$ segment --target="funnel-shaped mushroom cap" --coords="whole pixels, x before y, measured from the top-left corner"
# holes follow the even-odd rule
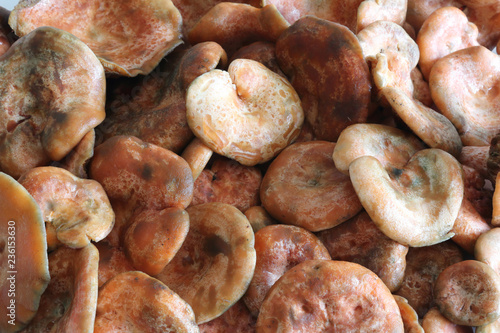
[[[500,130],[500,56],[482,46],[475,46],[457,51],[442,58],[433,65],[430,75],[429,83],[433,100],[439,109],[456,127],[464,145],[482,146],[489,145],[491,140]]]
[[[244,165],[250,166],[268,161],[288,145],[298,136],[304,117],[299,97],[288,81],[256,61],[244,59],[237,59],[231,63],[227,72],[219,70],[213,70],[200,76],[192,82],[187,92],[186,102],[188,123],[194,134],[202,140],[206,145],[219,154],[234,159]]]
[[[40,301],[40,306],[36,315],[29,325],[23,332],[29,333],[52,332],[93,332],[98,293],[98,275],[99,253],[96,247],[91,243],[80,249],[71,249],[67,247],[62,247],[49,254],[49,264],[51,280]]]
[[[4,317],[0,322],[0,331],[7,333],[19,331],[31,321],[38,309],[41,295],[45,291],[50,279],[48,262],[46,237],[44,224],[39,206],[22,185],[15,181],[12,177],[0,172],[0,268],[0,303]]]
[[[74,248],[80,248],[87,245],[92,241],[99,241],[105,238],[113,228],[115,215],[105,191],[99,183],[94,180],[78,178],[65,169],[49,166],[47,167],[40,167],[32,169],[19,178],[19,182],[29,191],[41,208],[44,221],[53,227],[60,242]],[[53,247],[54,243],[48,246]]]
[[[100,288],[94,329],[94,333],[125,332],[141,332],[145,333],[164,332],[195,333],[199,332],[192,309],[182,298],[165,285],[156,279],[140,271],[132,271],[119,274],[111,279]]]
[[[161,281],[178,294],[191,305],[196,316],[196,322],[200,324],[211,320],[219,316],[240,299],[247,289],[253,276],[256,262],[256,255],[254,247],[254,236],[252,228],[245,216],[237,209],[231,205],[220,203],[207,203],[187,208],[190,220],[190,228],[187,237],[179,251],[173,259],[157,277]]]
[[[73,35],[62,30],[49,27],[43,27],[35,30],[15,43],[0,59],[0,169],[18,178],[23,172],[35,167],[46,164],[51,160],[58,161],[71,151],[91,129],[98,125],[104,118],[105,82],[104,71],[98,60],[90,49]]]
[[[438,149],[425,149],[415,154],[402,169],[387,171],[377,159],[371,156],[364,156],[355,160],[350,164],[349,173],[355,190],[363,206],[377,226],[390,238],[407,245],[414,246],[427,246],[447,240],[453,236],[452,229],[460,208],[464,193],[464,186],[461,165],[450,154]]]
[[[366,122],[369,111],[371,92],[370,73],[359,42],[355,35],[343,25],[308,16],[297,21],[282,34],[276,43],[276,55],[280,66],[300,96],[306,119],[311,126],[315,137],[319,140],[335,141],[342,130],[349,125],[360,122]]]
[[[52,26],[72,33],[90,47],[101,61],[107,72],[130,76],[149,73],[166,54],[182,43],[181,36],[182,18],[179,12],[170,0],[154,0],[114,1],[92,0],[83,3],[76,1],[52,0],[22,0],[14,9],[9,18],[9,23],[18,36],[23,36],[38,27],[45,26]]]

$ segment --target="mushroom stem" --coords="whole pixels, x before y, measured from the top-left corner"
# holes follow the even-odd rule
[[[192,171],[193,175],[193,180],[195,181],[201,173],[209,161],[214,151],[207,146],[198,138],[194,138],[191,142],[185,149],[182,154],[181,157],[185,159]]]

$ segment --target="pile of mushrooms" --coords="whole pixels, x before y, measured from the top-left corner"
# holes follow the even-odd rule
[[[248,0],[222,1],[160,0],[106,1],[20,0],[13,10],[0,9],[0,332],[398,332],[500,332],[500,186],[500,57],[494,47],[500,46],[500,2],[493,0],[324,0]]]

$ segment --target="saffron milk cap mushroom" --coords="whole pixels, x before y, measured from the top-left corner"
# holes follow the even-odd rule
[[[194,134],[216,153],[234,159],[244,165],[250,166],[268,161],[288,145],[298,136],[304,117],[299,97],[288,81],[256,61],[244,59],[236,59],[230,65],[227,72],[215,69],[198,77],[192,82],[187,91],[186,102],[188,123]]]
[[[46,237],[44,223],[39,206],[26,189],[10,176],[0,171],[0,268],[0,303],[4,317],[0,322],[0,331],[7,333],[19,331],[29,323],[35,315],[39,307],[41,296],[46,289],[50,279]]]
[[[423,149],[414,155],[403,168],[389,171],[373,156],[362,156],[353,161],[349,167],[349,173],[354,188],[363,206],[372,219],[382,232],[392,239],[409,246],[426,246],[445,241],[453,236],[452,229],[458,214],[464,194],[463,174],[460,163],[451,155],[439,149]]]

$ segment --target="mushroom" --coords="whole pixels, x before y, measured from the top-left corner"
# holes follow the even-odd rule
[[[479,2],[472,5],[467,4],[475,1],[465,0],[460,1],[467,6],[464,10],[469,20],[477,26],[479,30],[478,40],[479,44],[491,50],[494,49],[500,37],[500,4],[496,1],[484,1],[481,5]]]
[[[423,76],[419,68],[415,67],[410,73],[410,77],[412,81],[413,87],[413,99],[417,100],[426,106],[431,107],[434,103],[432,99],[428,82],[424,80]]]
[[[499,331],[500,329],[500,319],[497,319],[497,320],[491,323],[477,327],[476,328],[475,332],[478,333],[494,333]]]
[[[271,225],[264,228],[255,233],[255,238],[256,264],[254,274],[250,284],[243,298],[243,300],[254,317],[257,317],[263,302],[268,292],[277,280],[290,269],[298,264],[307,260],[313,260],[320,259],[327,260],[331,259],[330,255],[327,249],[317,237],[308,231],[299,227],[288,225]]]
[[[115,136],[96,147],[94,156],[90,164],[90,169],[89,173],[91,177],[101,183],[109,198],[116,215],[114,228],[108,237],[112,246],[119,246],[126,229],[130,224],[133,216],[146,209],[160,211],[168,207],[186,208],[192,200],[193,192],[193,180],[191,171],[186,161],[176,154],[153,144],[149,144],[135,137],[123,136]]]
[[[204,170],[199,178],[194,183],[193,199],[190,205],[193,206],[204,203],[211,202],[220,202],[229,204],[234,206],[243,212],[252,206],[260,204],[259,194],[262,178],[261,170],[256,167],[244,166],[233,160],[220,156],[216,156],[211,164],[211,167]]]
[[[220,316],[206,323],[198,325],[201,333],[216,333],[229,332],[231,331],[241,333],[255,333],[256,318],[253,317],[242,300],[240,300],[232,306]]]
[[[474,253],[474,247],[477,240],[482,234],[490,230],[491,228],[484,218],[476,211],[471,203],[468,199],[464,198],[458,215],[455,221],[452,231],[454,234],[452,240],[469,253]]]
[[[171,260],[180,248],[186,237],[189,229],[189,216],[185,210],[175,207],[171,207],[160,211],[152,210],[145,210],[132,217],[130,225],[125,232],[123,241],[125,253],[130,260],[132,264],[136,269],[153,276],[160,273]]]
[[[315,138],[319,140],[336,141],[342,130],[353,123],[366,122],[371,110],[371,90],[370,73],[357,37],[346,26],[309,16],[300,19],[287,29],[276,42],[276,54],[280,67],[289,78],[292,85],[300,96],[307,123],[311,126]]]
[[[430,246],[417,248],[410,247],[406,259],[406,268],[402,286],[394,293],[407,299],[409,303],[421,318],[426,314],[428,310],[434,306],[433,288],[435,281],[440,273],[447,267],[464,259],[461,251],[457,245],[449,241]]]
[[[348,176],[336,169],[331,157],[335,147],[335,143],[324,141],[299,142],[289,146],[273,160],[263,178],[260,190],[260,196],[263,206],[271,216],[282,223],[295,225],[314,232],[334,227],[354,216],[361,211],[362,207]]]
[[[320,19],[337,23],[345,26],[353,32],[357,31],[356,30],[358,7],[363,0],[350,0],[346,1],[326,0],[319,1],[315,0],[263,0],[262,5],[274,4],[291,25],[300,19],[306,16],[316,17]]]
[[[461,166],[451,155],[439,149],[425,149],[415,153],[403,168],[389,171],[373,156],[362,156],[353,161],[348,168],[352,184],[364,208],[381,231],[390,238],[404,245],[417,246],[426,246],[438,243],[453,237],[452,229],[459,212],[464,193],[464,186]]]
[[[459,8],[462,6],[462,3],[456,0],[438,0],[434,1],[422,0],[408,0],[406,21],[418,32],[426,19],[436,10],[443,7],[452,6]]]
[[[187,208],[190,220],[190,228],[187,236],[182,246],[170,263],[156,277],[190,304],[195,314],[196,322],[200,324],[207,322],[219,316],[240,299],[248,288],[254,272],[256,259],[254,245],[254,235],[251,227],[245,216],[237,209],[231,205],[220,203],[207,203]]]
[[[89,244],[81,249],[71,249],[67,247],[61,247],[49,254],[49,267],[51,279],[47,288],[41,297],[39,309],[32,321],[23,331],[27,333],[52,332],[93,332],[98,293],[98,274],[99,252],[93,244]]]
[[[488,265],[495,271],[500,275],[500,228],[493,228],[479,236],[475,244],[474,251],[474,255],[475,259],[480,261]]]
[[[357,19],[356,32],[359,32],[372,23],[378,21],[390,21],[402,26],[404,24],[407,12],[407,0],[365,0],[360,3],[357,12]]]
[[[420,53],[417,45],[401,26],[395,23],[387,21],[376,21],[357,33],[360,45],[363,51],[364,58],[369,62],[379,61],[378,56],[380,53],[386,57],[387,68],[383,69],[390,75],[392,82],[386,83],[387,79],[384,79],[384,84],[380,83],[379,74],[371,73],[374,77],[374,81],[379,90],[386,86],[398,87],[403,90],[408,96],[413,96],[413,86],[411,78],[411,72],[417,65]]]
[[[487,265],[477,260],[466,260],[454,264],[444,269],[439,275],[434,286],[434,295],[436,303],[441,313],[451,321],[459,325],[478,326],[489,324],[500,318],[500,275]]]
[[[99,252],[98,284],[99,288],[106,282],[115,276],[121,273],[135,270],[130,261],[126,256],[124,252],[119,248],[111,246],[107,240],[103,240],[95,244],[95,245]]]
[[[189,143],[193,139],[193,134],[187,123],[185,94],[188,86],[196,77],[218,66],[226,66],[227,57],[221,46],[213,42],[205,42],[192,47],[178,48],[156,67],[149,75],[138,78],[109,80],[110,84],[107,100],[107,117],[97,129],[99,138],[98,143],[117,135],[123,135],[134,136],[142,140],[172,151],[179,154]]]
[[[464,199],[467,199],[471,203],[473,208],[485,221],[490,222],[493,210],[493,204],[492,199],[494,194],[494,190],[489,180],[484,178],[480,173],[468,166],[462,164],[462,168],[464,172],[464,178],[465,192]]]
[[[104,106],[105,94],[105,80],[103,68],[91,50],[74,36],[64,31],[50,27],[42,27],[19,39],[0,60],[0,169],[16,178],[33,167],[45,165],[52,161],[59,161],[73,149],[91,129],[101,123],[105,116]]]
[[[248,59],[257,61],[261,63],[274,72],[284,77],[286,77],[279,66],[277,61],[275,49],[275,43],[269,42],[259,41],[246,46],[244,46],[234,53],[232,57],[231,61],[237,59]]]
[[[462,148],[462,142],[456,128],[449,119],[432,109],[427,107],[420,102],[410,97],[401,89],[394,87],[385,87],[380,91],[389,103],[393,110],[416,135],[430,147],[441,149],[456,157],[458,157]]]
[[[38,205],[25,188],[9,175],[0,172],[0,232],[0,304],[2,308],[4,318],[0,321],[0,331],[7,333],[19,331],[29,323],[35,315],[39,307],[40,299],[50,280],[46,238],[44,224],[41,212]]]
[[[394,295],[394,298],[399,308],[402,318],[404,326],[404,332],[413,333],[424,333],[424,330],[420,324],[418,318],[418,316],[414,309],[410,306],[408,302],[405,298],[398,295]]]
[[[264,207],[260,206],[253,206],[248,208],[244,213],[248,220],[251,225],[255,234],[259,230],[269,225],[272,225],[277,223],[270,215],[265,209]]]
[[[369,269],[376,274],[385,284],[391,292],[396,291],[402,284],[406,267],[406,256],[408,252],[408,246],[400,244],[384,235],[375,225],[366,212],[361,212],[360,214],[336,227],[322,231],[317,234],[331,255],[333,260],[339,260],[353,262],[357,263]]]
[[[433,100],[439,109],[454,125],[457,129],[464,145],[479,146],[489,145],[492,139],[500,129],[500,117],[498,111],[500,107],[500,97],[498,85],[500,78],[500,56],[481,46],[476,46],[457,51],[442,58],[433,65],[429,78],[429,83]]]
[[[225,2],[221,2],[210,9],[193,27],[188,34],[188,40],[192,45],[202,42],[213,41],[221,45],[230,56],[240,47],[258,41],[264,41],[275,42],[289,24],[274,5],[268,5],[258,8],[245,4]]]
[[[9,24],[18,36],[24,36],[38,27],[45,26],[52,26],[70,32],[89,46],[99,59],[108,73],[130,76],[148,73],[155,68],[162,58],[176,47],[182,43],[181,34],[182,18],[179,12],[170,0],[152,1],[137,0],[128,2],[95,0],[89,1],[83,6],[77,2],[67,3],[61,0],[51,0],[47,1],[35,0],[21,0],[14,9],[9,18]]]
[[[474,333],[473,328],[469,326],[458,325],[450,321],[440,313],[438,307],[433,307],[427,312],[423,318],[422,323],[423,330],[427,333],[441,333],[445,332],[464,333]],[[492,333],[494,332],[487,332]],[[478,330],[475,331],[478,332]],[[484,332],[482,333],[488,333]]]
[[[425,145],[415,136],[409,133],[394,127],[378,124],[365,124],[361,123],[352,125],[343,130],[336,143],[332,156],[336,169],[348,175],[350,163],[359,157],[364,156],[372,156],[378,159],[386,170],[401,169],[416,152],[425,148]]]
[[[87,165],[89,161],[92,157],[94,152],[95,140],[95,130],[91,129],[82,139],[68,154],[62,161],[53,164],[69,171],[79,178],[88,178],[87,171]]]
[[[436,61],[445,56],[461,49],[480,45],[477,41],[478,34],[478,30],[475,24],[469,22],[466,15],[458,8],[449,6],[438,9],[429,16],[423,24],[418,34],[416,41],[420,51],[419,65],[423,75],[428,81],[430,73],[432,67]]]
[[[188,88],[186,98],[187,115],[188,123],[193,132],[206,145],[216,153],[234,159],[244,165],[251,166],[268,161],[289,144],[298,136],[304,118],[299,97],[288,81],[256,61],[244,59],[236,59],[230,65],[227,72],[215,69],[196,78]]]
[[[268,293],[261,308],[257,322],[257,333],[282,331],[323,332],[330,330],[345,332],[404,332],[402,319],[397,305],[392,295],[385,285],[374,273],[360,265],[343,261],[323,260],[308,260],[299,264],[288,271],[277,281]]]
[[[92,241],[98,242],[106,237],[113,227],[115,215],[105,191],[101,185],[95,180],[83,179],[77,177],[65,169],[50,166],[34,168],[22,175],[18,181],[26,188],[41,208],[43,218],[46,224],[50,224],[55,232],[58,241],[73,248],[79,248],[84,247]],[[49,241],[48,247],[53,250],[57,245]]]
[[[99,291],[94,329],[94,333],[121,332],[142,332],[146,333],[163,332],[195,333],[199,331],[193,311],[186,302],[168,287],[156,279],[140,271],[132,271],[118,274],[103,285]]]
[[[489,154],[490,146],[463,146],[460,154],[458,157],[459,162],[463,165],[472,168],[478,172],[481,176],[485,178],[489,178],[488,169],[487,163],[488,163]]]

